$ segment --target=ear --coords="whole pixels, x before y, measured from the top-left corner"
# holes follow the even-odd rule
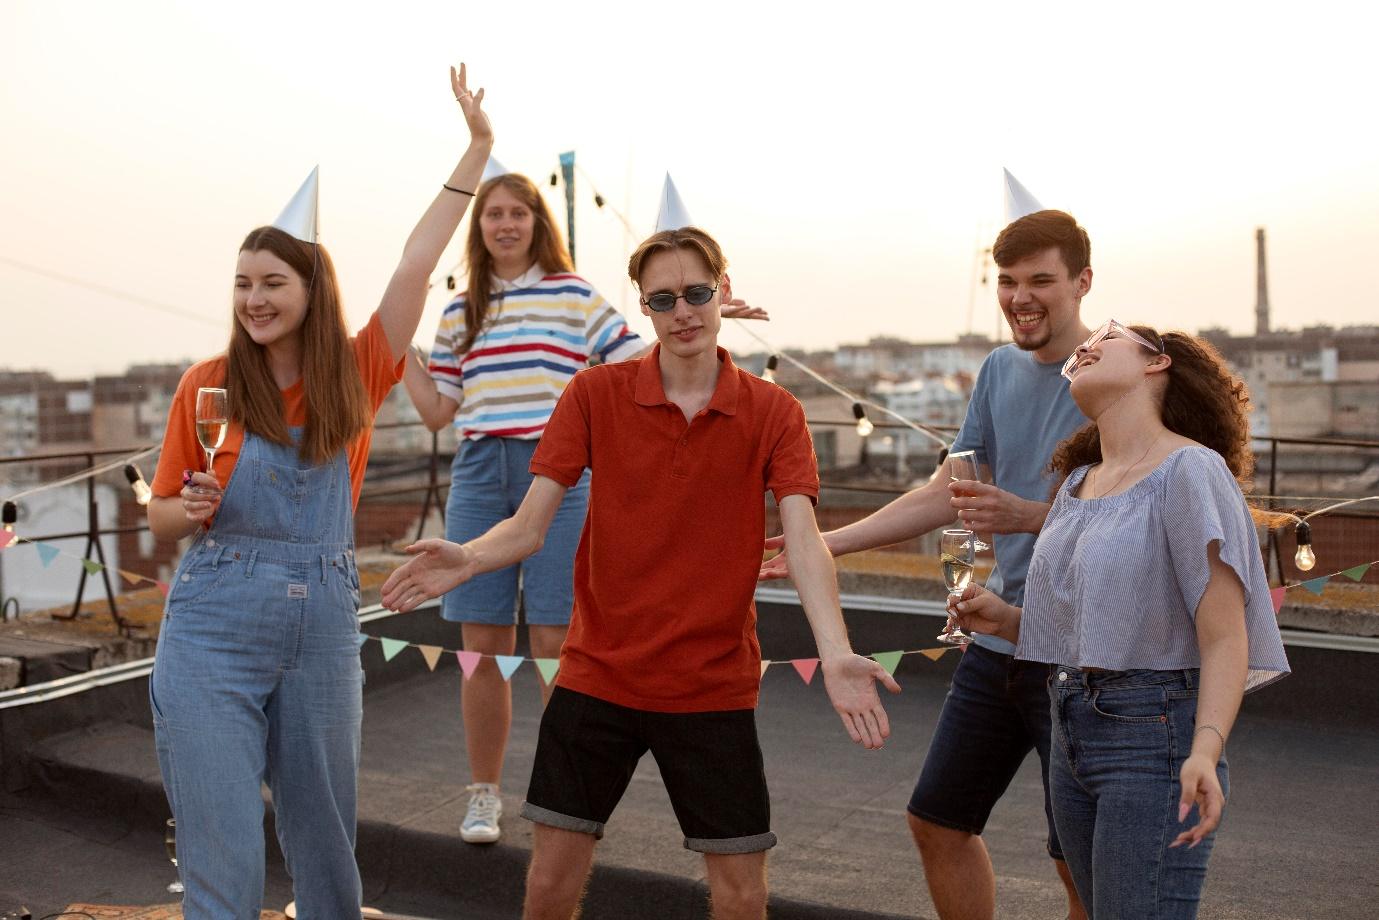
[[[726,272],[722,277],[720,281],[718,294],[720,306],[732,300],[731,283],[730,278]]]
[[[1156,356],[1146,365],[1148,373],[1155,374],[1165,372],[1170,368],[1173,362],[1171,356],[1167,354],[1161,354]]]
[[[1077,296],[1082,297],[1089,293],[1092,285],[1093,276],[1092,267],[1086,266],[1079,275],[1076,280]]]

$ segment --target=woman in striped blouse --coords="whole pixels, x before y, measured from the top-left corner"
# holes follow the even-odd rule
[[[1013,607],[981,588],[969,588],[954,608],[961,625],[1016,641],[1018,658],[1051,663],[1053,738],[1050,780],[1055,822],[1080,896],[1092,918],[1194,917],[1228,785],[1225,746],[1243,695],[1289,671],[1269,594],[1253,520],[1238,483],[1251,474],[1247,391],[1209,344],[1185,334],[1109,322],[1080,346],[1064,367],[1074,401],[1093,422],[1060,445],[1052,462],[1063,478],[1031,559],[1024,608]]]
[[[466,290],[445,308],[427,364],[417,356],[407,362],[403,382],[424,423],[434,432],[453,422],[461,439],[452,467],[452,484],[446,510],[446,539],[460,543],[474,539],[515,512],[530,486],[530,458],[560,395],[574,374],[591,363],[623,362],[649,350],[618,313],[574,268],[552,215],[536,185],[524,175],[509,173],[488,179],[478,188],[464,254],[469,271]],[[589,474],[568,491],[540,551],[517,566],[480,576],[444,595],[442,617],[461,623],[463,649],[488,656],[513,654],[515,642],[519,584],[532,658],[557,659],[573,607],[572,568],[587,509]],[[511,717],[511,688],[490,657],[482,658],[462,686],[462,712],[471,777],[469,806],[461,825],[461,838],[473,844],[498,841],[502,808],[499,787]],[[724,316],[765,319],[765,313],[736,300],[723,308]],[[542,684],[543,702],[550,686]]]

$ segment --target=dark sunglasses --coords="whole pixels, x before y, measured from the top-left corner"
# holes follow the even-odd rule
[[[719,284],[711,285],[693,285],[686,289],[683,294],[675,294],[668,292],[659,292],[646,298],[642,298],[640,302],[655,312],[665,312],[673,310],[678,300],[682,298],[691,306],[701,306],[709,302],[718,289]]]

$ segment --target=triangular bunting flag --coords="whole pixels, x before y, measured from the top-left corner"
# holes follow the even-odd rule
[[[430,671],[434,671],[436,667],[443,650],[440,646],[424,645],[416,645],[425,660]]]
[[[1320,596],[1323,592],[1325,587],[1331,576],[1323,576],[1302,582],[1302,586],[1313,594]]]
[[[808,659],[795,659],[790,662],[806,684],[810,684],[820,661],[817,657]]]
[[[2,550],[16,540],[16,536],[12,531],[4,530],[0,530],[0,550]]]
[[[920,653],[936,663],[946,652],[950,651],[953,646],[920,650]]]
[[[169,585],[165,582],[159,581],[156,584],[158,588],[165,598],[168,596],[170,589]]]
[[[101,571],[104,567],[99,563],[89,559],[82,559],[82,565],[86,572],[93,575]]]
[[[1358,582],[1364,578],[1372,563],[1366,563],[1364,564],[1355,566],[1340,573],[1354,581]]]
[[[765,673],[767,669],[772,663],[771,661],[762,659],[760,663],[760,675],[763,679]]]
[[[553,681],[559,669],[559,659],[537,658],[534,661],[545,684],[550,685]]]
[[[58,548],[45,543],[40,542],[34,544],[39,556],[41,563],[45,568],[51,565],[52,561],[61,553]]]
[[[494,656],[502,677],[505,681],[510,679],[513,674],[525,659],[520,656],[501,656]]]
[[[130,572],[123,570],[119,570],[120,576],[131,586],[143,581],[143,576],[136,573]]]
[[[456,653],[464,678],[467,679],[471,677],[475,669],[478,665],[482,657],[481,653],[470,651],[462,651]]]
[[[903,655],[903,651],[891,651],[893,652],[875,653],[869,657],[881,664],[888,674],[893,675]]]
[[[1276,615],[1280,610],[1283,605],[1287,588],[1286,586],[1281,586],[1270,590],[1270,594],[1273,608]]]
[[[410,644],[405,641],[393,638],[380,637],[385,662],[390,661],[405,648]]]
[[[368,641],[372,638],[370,635],[361,632],[357,637],[357,643],[360,648]]]

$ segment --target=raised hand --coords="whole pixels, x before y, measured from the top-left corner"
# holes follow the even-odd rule
[[[485,140],[492,141],[493,133],[486,114],[482,110],[482,103],[484,96],[484,89],[480,88],[477,93],[473,93],[468,89],[466,65],[462,62],[458,71],[452,66],[450,72],[452,91],[463,112],[471,137],[476,140]]]
[[[748,319],[769,321],[768,311],[763,308],[750,306],[744,299],[735,298],[722,304],[720,310],[722,318],[739,319]]]
[[[408,546],[405,551],[414,557],[393,572],[384,583],[381,596],[383,606],[396,612],[408,612],[427,600],[440,596],[467,580],[471,575],[469,568],[471,554],[462,545],[439,539],[426,539]]]
[[[759,581],[779,579],[789,577],[789,572],[787,555],[784,549],[784,535],[778,535],[765,539],[764,544],[764,550],[781,550],[778,555],[763,563],[760,569],[758,577]]]
[[[852,654],[847,654],[823,660],[822,665],[826,692],[852,740],[870,750],[881,748],[890,731],[888,718],[875,689],[875,683],[880,681],[891,693],[899,693],[901,688],[886,670],[875,660]]]

